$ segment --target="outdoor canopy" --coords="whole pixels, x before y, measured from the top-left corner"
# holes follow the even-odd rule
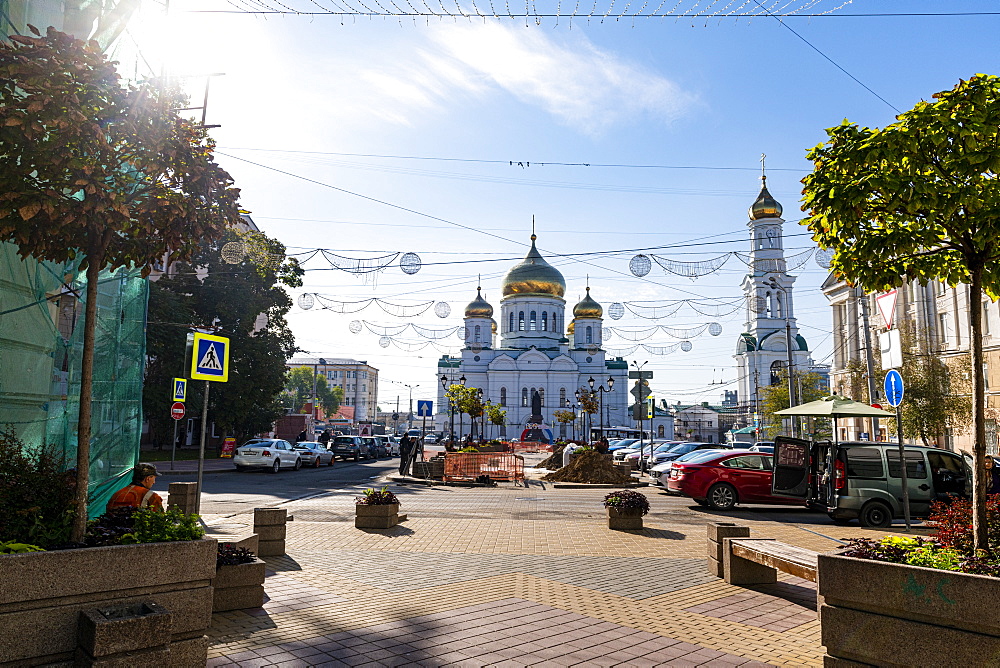
[[[790,416],[839,417],[866,417],[889,418],[895,417],[895,414],[855,401],[843,396],[831,395],[821,399],[774,412],[775,415]]]

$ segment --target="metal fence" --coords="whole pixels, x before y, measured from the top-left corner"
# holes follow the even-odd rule
[[[520,455],[508,453],[446,453],[444,467],[444,481],[474,480],[484,475],[495,481],[524,481],[524,459]]]

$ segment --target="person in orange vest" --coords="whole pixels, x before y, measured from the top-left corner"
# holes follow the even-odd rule
[[[158,473],[154,465],[147,463],[140,463],[133,469],[132,483],[116,492],[107,503],[106,510],[110,511],[121,507],[145,508],[150,507],[162,512],[164,510],[162,498],[156,493],[152,491],[152,487],[155,483]]]

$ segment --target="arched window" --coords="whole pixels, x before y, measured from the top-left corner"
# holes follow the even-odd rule
[[[544,398],[544,388],[539,388],[538,391],[539,396],[540,400],[540,405],[543,406],[545,405]]]
[[[518,331],[524,331],[525,329],[524,313],[522,310],[518,315]]]
[[[475,326],[474,335],[474,342],[478,342],[477,343],[481,341],[481,328],[480,324]]]
[[[524,387],[521,394],[521,407],[528,407],[528,388]]]
[[[501,387],[500,392],[500,406],[506,406],[507,392],[505,387]]]
[[[548,316],[547,312],[542,311],[541,328],[542,331],[548,331]]]
[[[509,315],[509,324],[508,331],[510,332],[515,331],[515,316],[513,311]]]
[[[593,343],[593,334],[592,327],[587,325],[586,330],[586,338],[585,343],[589,344]]]
[[[529,331],[536,331],[537,327],[537,316],[535,311],[531,311],[530,314]]]
[[[780,318],[784,317],[783,313],[784,311],[783,294],[779,292],[776,295],[776,305],[777,303],[776,316],[774,317]]]
[[[658,437],[663,438],[665,435],[664,424],[663,426],[662,424],[658,426]]]
[[[783,368],[784,370],[784,362],[778,360],[773,362],[770,366],[770,384],[774,385],[781,382],[781,378],[780,373]]]
[[[567,402],[566,401],[566,388],[560,388],[559,399],[559,407],[565,407]]]
[[[765,295],[766,311],[766,317],[773,317],[774,310],[774,306],[773,297],[771,292],[767,292]]]

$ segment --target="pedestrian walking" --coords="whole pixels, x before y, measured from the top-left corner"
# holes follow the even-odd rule
[[[404,434],[400,441],[400,456],[399,471],[400,475],[407,475],[409,470],[410,459],[413,448],[413,443],[408,434]]]
[[[325,429],[322,433],[319,438],[319,442],[324,445],[324,447],[328,448],[329,441],[331,440],[332,436],[329,429]]]
[[[296,442],[304,442],[308,440],[308,438],[307,434],[305,430],[302,430],[296,439]]]
[[[125,507],[140,508],[152,508],[161,512],[164,510],[162,498],[151,489],[155,483],[158,472],[154,465],[147,463],[140,463],[133,469],[132,483],[116,492],[107,503],[106,507],[107,511]]]

